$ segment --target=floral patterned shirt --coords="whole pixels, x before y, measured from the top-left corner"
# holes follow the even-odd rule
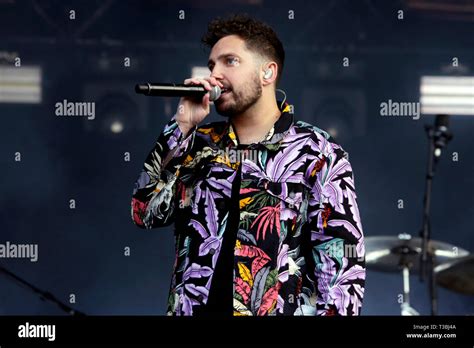
[[[231,298],[234,316],[293,315],[359,315],[363,300],[365,280],[364,239],[356,197],[353,174],[347,153],[324,131],[302,121],[295,121],[288,102],[280,106],[282,114],[262,142],[249,145],[245,150],[240,150],[237,137],[230,122],[215,122],[194,128],[186,137],[180,130],[174,117],[166,126],[146,160],[142,171],[135,185],[131,207],[132,219],[137,226],[147,229],[175,224],[175,259],[168,302],[167,315],[192,315],[207,304],[228,221],[237,213],[237,231],[233,231],[233,282]],[[240,174],[238,205],[233,205],[232,184]]]

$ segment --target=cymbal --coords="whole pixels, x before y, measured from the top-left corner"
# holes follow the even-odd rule
[[[468,295],[474,295],[474,256],[471,255],[466,257],[443,264],[438,266],[434,269],[436,277],[436,282],[441,286],[450,290]]]
[[[366,260],[367,268],[383,272],[401,272],[403,265],[407,265],[412,272],[416,272],[420,270],[420,259],[422,243],[422,239],[418,237],[414,238],[407,234],[401,234],[397,236],[374,236],[365,238]],[[470,252],[451,244],[435,240],[431,240],[428,247],[435,254],[435,266],[467,256]]]

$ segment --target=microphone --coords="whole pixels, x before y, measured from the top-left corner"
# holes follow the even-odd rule
[[[209,97],[210,101],[215,101],[220,97],[222,92],[220,86],[212,86],[211,91],[208,91],[202,86],[180,84],[166,83],[146,83],[142,84],[137,84],[135,87],[135,92],[139,94],[143,94],[149,96],[179,97],[189,97],[202,98],[205,94],[209,92]]]
[[[433,136],[434,138],[435,150],[434,154],[437,159],[441,155],[441,151],[447,144],[451,140],[453,136],[449,129],[449,116],[442,114],[436,116]]]

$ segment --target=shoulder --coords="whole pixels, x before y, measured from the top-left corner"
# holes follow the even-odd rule
[[[320,128],[306,122],[299,120],[295,122],[294,127],[296,133],[302,133],[307,134],[308,138],[308,144],[313,148],[319,152],[326,156],[333,155],[337,155],[348,159],[348,154],[336,140],[326,131]]]

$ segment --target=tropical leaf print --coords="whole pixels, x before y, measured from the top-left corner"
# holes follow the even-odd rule
[[[253,313],[242,303],[238,300],[234,298],[233,302],[234,312],[234,316],[253,316]]]
[[[247,304],[250,298],[251,287],[248,282],[246,282],[237,276],[235,279],[235,290],[237,294],[241,296],[242,302],[245,304]]]
[[[257,233],[256,237],[257,241],[261,236],[264,240],[265,239],[267,231],[272,232],[274,227],[276,227],[276,231],[279,237],[280,235],[280,205],[265,207],[261,208],[259,214],[250,227],[252,228],[257,224]]]
[[[235,255],[238,256],[252,258],[258,257],[262,257],[270,259],[270,257],[262,250],[260,248],[248,245],[244,245],[240,243],[240,241],[239,240],[237,244],[236,242]]]
[[[238,264],[239,274],[243,281],[247,283],[250,287],[253,286],[253,277],[250,271],[246,265],[240,262]]]
[[[259,307],[257,315],[261,316],[265,315],[272,310],[275,306],[277,302],[278,292],[280,283],[277,284],[266,291],[262,299],[262,301]]]

